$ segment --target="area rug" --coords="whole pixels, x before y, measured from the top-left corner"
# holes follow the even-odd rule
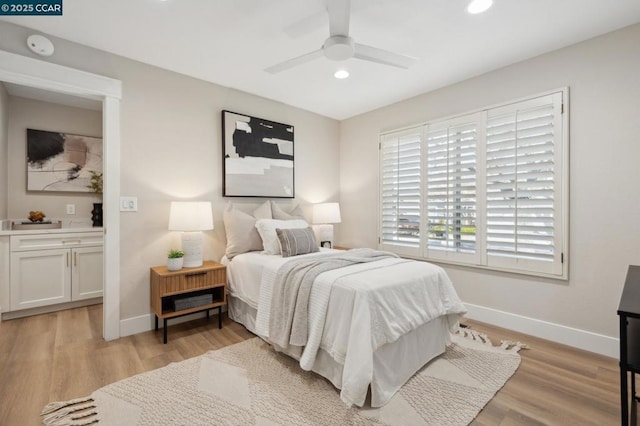
[[[48,404],[43,411],[43,424],[50,425],[172,425],[438,425],[468,425],[514,373],[520,364],[520,343],[507,342],[495,347],[485,336],[467,329],[461,329],[443,355],[428,364],[406,383],[386,406],[377,409],[348,407],[340,400],[339,393],[328,381],[314,373],[303,371],[293,359],[276,352],[260,339],[256,338],[107,385],[85,398]]]

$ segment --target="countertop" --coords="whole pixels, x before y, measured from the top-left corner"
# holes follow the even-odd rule
[[[0,230],[0,236],[24,235],[35,234],[52,234],[71,233],[92,232],[103,231],[103,227],[69,227],[65,228],[46,229],[28,230]]]

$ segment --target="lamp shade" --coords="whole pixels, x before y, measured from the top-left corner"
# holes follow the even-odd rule
[[[214,228],[213,223],[211,202],[189,202],[176,201],[171,202],[170,211],[169,224],[168,229],[174,231],[186,231],[188,232],[210,230]]]
[[[341,218],[339,206],[339,203],[321,203],[313,206],[313,224],[326,224],[339,223],[341,222]]]

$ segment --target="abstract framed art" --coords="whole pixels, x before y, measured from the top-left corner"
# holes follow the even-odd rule
[[[27,191],[92,192],[91,185],[91,172],[102,173],[103,165],[102,157],[103,147],[102,138],[77,135],[66,133],[31,129],[27,129]]]
[[[223,110],[222,115],[223,163],[223,196],[230,197],[249,197],[294,198],[295,194],[294,179],[294,126]]]

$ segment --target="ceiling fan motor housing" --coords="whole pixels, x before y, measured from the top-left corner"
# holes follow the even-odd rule
[[[328,38],[323,45],[323,51],[325,56],[329,59],[336,61],[342,61],[350,58],[354,56],[355,47],[353,39],[348,36],[336,35]]]

